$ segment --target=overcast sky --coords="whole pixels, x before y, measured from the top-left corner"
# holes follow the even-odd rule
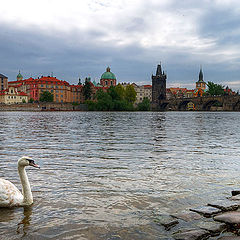
[[[138,84],[151,84],[151,73],[155,74],[157,64],[161,63],[167,74],[167,86],[187,87],[193,89],[198,78],[200,64],[203,68],[204,80],[227,85],[236,90],[240,89],[240,0],[109,0],[9,0],[1,2],[0,15],[0,73],[8,76],[9,80],[15,80],[20,69],[24,78],[34,77],[53,74],[59,79],[68,81],[73,84],[77,84],[79,76],[83,79],[88,76],[98,81],[108,65],[116,76],[118,82],[134,82]]]

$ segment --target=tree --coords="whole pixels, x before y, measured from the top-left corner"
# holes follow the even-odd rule
[[[208,82],[207,84],[208,88],[207,92],[212,96],[220,95],[224,95],[225,91],[224,93],[224,86],[220,84],[216,84],[212,82]]]
[[[91,99],[92,91],[92,89],[90,81],[89,81],[87,77],[85,80],[85,83],[83,87],[83,93],[85,100],[87,100]]]
[[[40,98],[39,101],[42,102],[53,102],[54,97],[53,94],[48,91],[45,91],[40,94]]]
[[[144,97],[142,102],[138,104],[138,110],[141,111],[149,111],[150,109],[150,100],[146,97]]]
[[[111,96],[112,100],[120,100],[121,99],[116,89],[116,87],[112,86],[107,90],[107,93]]]
[[[122,100],[123,100],[125,96],[125,90],[123,86],[119,83],[115,88],[118,95],[121,101]]]
[[[97,97],[96,110],[101,111],[106,111],[113,110],[114,104],[112,100],[112,97],[108,94],[110,93],[105,92],[101,89],[97,91],[96,96]]]
[[[136,92],[133,86],[134,85],[127,85],[125,91],[125,98],[128,102],[133,104],[135,102],[137,93]]]

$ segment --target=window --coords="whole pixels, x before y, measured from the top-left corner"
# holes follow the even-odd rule
[[[109,82],[105,81],[105,85],[108,85],[108,83]]]

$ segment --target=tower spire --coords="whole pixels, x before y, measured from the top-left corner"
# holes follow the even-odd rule
[[[156,76],[161,76],[162,75],[161,62],[160,63],[157,67]]]
[[[203,74],[202,69],[202,65],[200,65],[199,79],[199,83],[201,81],[202,83],[203,79]]]

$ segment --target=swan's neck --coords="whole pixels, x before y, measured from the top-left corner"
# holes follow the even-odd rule
[[[21,181],[22,187],[22,193],[24,198],[23,201],[23,205],[31,205],[33,203],[33,199],[30,185],[25,169],[25,167],[19,166],[18,168],[19,176]]]

